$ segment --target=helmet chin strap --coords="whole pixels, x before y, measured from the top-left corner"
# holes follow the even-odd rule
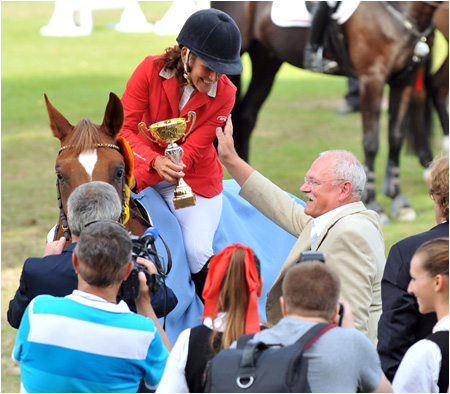
[[[185,61],[182,57],[182,59],[184,67],[184,72],[183,76],[191,86],[195,89],[196,89],[189,76],[190,70],[190,68],[188,64],[189,62],[190,49],[186,48],[187,49],[186,53],[186,57]],[[189,67],[189,71],[188,69]]]

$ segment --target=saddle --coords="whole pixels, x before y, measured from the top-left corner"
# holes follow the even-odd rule
[[[324,33],[323,45],[324,49],[324,57],[330,60],[334,60],[339,64],[339,68],[334,72],[330,72],[331,74],[351,76],[357,78],[356,72],[350,59],[347,46],[345,42],[341,26],[350,18],[357,8],[360,2],[358,1],[339,1],[335,7],[330,9],[328,20]],[[293,3],[288,3],[281,0],[277,0],[272,3],[271,14],[272,22],[276,25],[283,28],[292,27],[297,27],[310,28],[312,20],[311,13],[315,2],[307,1],[301,1]]]

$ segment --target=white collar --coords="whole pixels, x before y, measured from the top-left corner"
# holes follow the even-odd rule
[[[447,315],[441,319],[437,322],[433,328],[432,332],[443,331],[449,331],[450,327],[450,319],[449,315]]]
[[[66,296],[66,298],[70,299],[78,303],[94,308],[99,309],[110,312],[121,313],[131,313],[131,312],[127,304],[122,300],[117,304],[112,303],[96,295],[79,290],[75,289],[72,294]]]
[[[212,330],[214,326],[214,329],[220,332],[223,332],[225,328],[227,313],[223,312],[219,312],[217,316],[214,320],[214,322],[210,317],[206,317],[203,322],[203,324],[207,327]]]
[[[196,92],[194,88],[189,84],[179,89],[181,90],[180,91],[179,110],[179,114],[187,103],[195,93]]]
[[[326,227],[329,222],[340,212],[353,204],[357,204],[357,202],[353,202],[355,203],[344,204],[346,205],[341,206],[321,215],[313,220],[313,224],[314,224],[317,235],[319,236]]]
[[[166,79],[169,79],[175,75],[175,71],[172,69],[173,70],[169,70],[164,67],[163,67],[158,75]],[[208,94],[209,97],[215,98],[217,94],[217,86],[218,82],[215,82]]]

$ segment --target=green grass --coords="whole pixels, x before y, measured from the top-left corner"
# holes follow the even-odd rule
[[[74,124],[82,117],[90,118],[95,122],[101,122],[110,90],[121,96],[128,79],[140,61],[147,55],[162,53],[165,48],[175,43],[175,36],[159,37],[153,34],[127,34],[114,31],[107,26],[120,20],[120,10],[94,11],[94,31],[89,37],[69,38],[42,37],[39,33],[40,28],[48,23],[54,9],[54,2],[14,2],[3,1],[1,5],[2,73],[2,142],[1,147],[2,205],[2,392],[18,392],[20,379],[19,368],[13,365],[10,357],[16,333],[5,320],[8,303],[17,288],[22,265],[27,256],[42,256],[47,232],[57,220],[58,214],[55,186],[54,165],[60,141],[53,137],[49,126],[43,95],[47,94],[52,103]],[[283,64],[268,100],[264,104],[251,140],[250,162],[258,170],[286,190],[301,197],[299,190],[300,184],[311,163],[321,151],[329,149],[349,149],[363,161],[361,118],[358,113],[340,117],[333,114],[342,105],[346,87],[346,78],[311,74]],[[404,193],[409,196],[418,216],[414,222],[402,223],[395,220],[383,229],[387,252],[391,245],[406,236],[427,230],[434,224],[433,204],[427,194],[427,188],[422,179],[422,170],[416,157],[401,153],[401,176]],[[387,114],[384,110],[380,122],[380,150],[376,161],[377,191],[380,191],[387,155]],[[149,22],[153,22],[161,18],[172,2],[139,2]],[[390,200],[379,193],[379,200],[389,212]],[[244,77],[247,84],[249,76],[246,57]],[[443,135],[435,119],[436,136]]]

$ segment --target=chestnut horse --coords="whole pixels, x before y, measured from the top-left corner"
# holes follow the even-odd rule
[[[45,94],[45,99],[51,127],[54,135],[61,141],[61,145],[55,166],[57,178],[57,191],[60,210],[60,216],[54,240],[64,235],[69,243],[71,239],[67,224],[67,201],[72,191],[81,184],[92,181],[103,181],[112,185],[116,190],[123,204],[123,216],[125,216],[127,202],[126,189],[127,177],[132,170],[132,157],[127,157],[126,143],[118,140],[117,135],[122,127],[124,118],[121,100],[114,93],[110,93],[104,116],[103,123],[99,125],[94,124],[88,119],[82,119],[74,126],[53,106]],[[130,210],[129,220],[125,224],[127,228],[132,234],[141,236],[151,224],[132,203]],[[132,155],[129,150],[128,155]]]
[[[379,121],[383,88],[387,82],[390,86],[389,113],[389,156],[383,190],[386,195],[394,199],[391,214],[395,217],[410,219],[416,217],[407,197],[401,194],[399,175],[399,156],[404,137],[401,126],[407,111],[417,72],[417,65],[422,59],[413,53],[417,42],[431,40],[433,35],[432,20],[436,2],[400,2],[362,1],[350,19],[339,27],[348,53],[342,56],[342,51],[333,51],[339,44],[336,39],[339,35],[336,31],[327,37],[332,39],[325,54],[338,61],[340,68],[337,74],[355,76],[359,79],[363,133],[363,143],[367,181],[363,199],[368,207],[380,213],[384,222],[389,222],[382,206],[376,200],[374,163],[379,147]],[[284,61],[298,67],[303,68],[303,54],[307,36],[307,28],[297,27],[277,27],[270,18],[272,2],[260,1],[211,1],[211,7],[227,12],[236,22],[242,34],[241,54],[248,51],[252,64],[252,77],[246,94],[241,99],[240,76],[229,76],[238,88],[236,105],[233,111],[235,143],[237,151],[243,159],[248,160],[249,140],[260,109],[270,92],[275,76]]]

